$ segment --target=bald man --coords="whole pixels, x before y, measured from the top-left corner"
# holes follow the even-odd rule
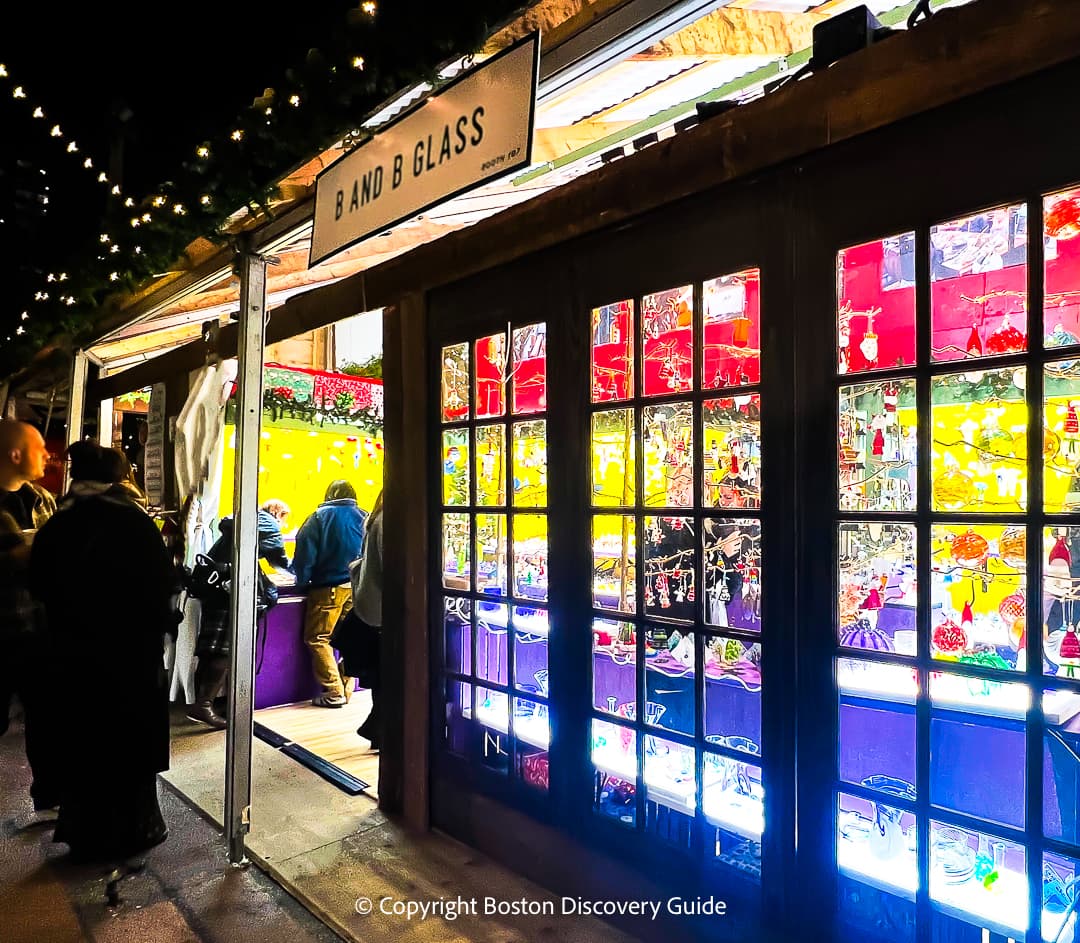
[[[33,779],[30,791],[36,816],[58,806],[61,775],[55,733],[59,719],[59,693],[49,686],[53,672],[38,608],[32,602],[26,585],[30,537],[55,512],[55,498],[36,483],[44,474],[48,453],[42,434],[31,425],[6,419],[0,422],[0,733],[7,727],[10,695],[17,692],[24,709],[26,751]],[[58,585],[63,574],[57,574]]]

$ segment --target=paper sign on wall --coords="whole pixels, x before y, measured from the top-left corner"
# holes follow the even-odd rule
[[[461,76],[322,172],[317,179],[313,232],[309,265],[314,265],[346,247],[404,221],[433,206],[530,164],[539,57],[539,33],[534,33]]]

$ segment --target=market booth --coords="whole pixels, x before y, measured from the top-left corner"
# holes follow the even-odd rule
[[[1067,120],[1080,79],[1076,23],[1060,0],[1035,0],[1022,15],[1003,0],[979,0],[776,91],[627,154],[547,195],[280,306],[267,329],[273,339],[369,304],[387,305],[385,676],[391,701],[381,771],[383,807],[462,839],[562,895],[583,900],[686,900],[684,911],[626,929],[652,938],[1069,943],[1076,938],[1080,860],[1080,517],[1080,131]],[[315,440],[270,383],[261,463],[267,475],[364,458],[364,434]],[[695,900],[725,900],[724,919],[692,910]],[[260,699],[280,673],[265,656]]]
[[[887,941],[1074,940],[1080,866],[1080,592],[1080,419],[1080,138],[1055,120],[1080,75],[1076,62],[798,160],[431,292],[427,308],[430,519],[429,588],[432,683],[432,823],[571,893],[587,896],[614,886],[727,899],[726,937],[779,930],[794,907],[836,938]],[[928,149],[957,158],[936,176],[909,175]],[[991,133],[996,146],[973,153],[969,143]]]

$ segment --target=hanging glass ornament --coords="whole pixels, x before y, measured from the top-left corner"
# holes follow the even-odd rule
[[[878,336],[868,329],[859,345],[862,354],[870,367],[876,365],[879,353]]]
[[[989,419],[974,438],[980,460],[988,464],[992,464],[1002,458],[1009,458],[1013,452],[1013,436],[999,427],[996,418]]]
[[[983,352],[983,346],[978,331],[977,325],[973,323],[966,348],[966,352],[971,356],[982,356]]]
[[[952,511],[961,510],[972,502],[974,495],[974,487],[971,478],[957,468],[951,468],[942,473],[934,482],[933,491],[936,504],[941,510]]]
[[[1004,530],[998,542],[998,548],[999,556],[1005,564],[1016,569],[1023,569],[1026,565],[1026,533],[1023,527],[1009,527]]]
[[[1044,586],[1047,592],[1057,597],[1062,598],[1069,595],[1072,587],[1071,560],[1071,554],[1063,535],[1059,535],[1049,555],[1044,575]]]
[[[951,657],[955,657],[967,648],[968,640],[965,631],[950,619],[947,619],[934,628],[932,635],[932,646],[936,654]]]
[[[990,335],[985,346],[985,352],[989,355],[998,355],[1026,351],[1026,335],[1010,323],[1009,316],[1005,315],[999,328]]]
[[[734,347],[742,348],[748,346],[749,340],[750,319],[744,315],[739,315],[734,318],[732,323],[733,327],[732,343]]]
[[[1023,620],[1026,611],[1025,598],[1023,592],[1018,592],[1009,595],[1004,598],[999,605],[998,610],[1000,616],[1010,626],[1019,621]]]

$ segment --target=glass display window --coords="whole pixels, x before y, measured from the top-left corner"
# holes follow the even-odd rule
[[[1077,885],[1080,880],[1080,862],[1075,857],[1053,852],[1047,852],[1043,855],[1042,878],[1042,907],[1041,918],[1043,938],[1052,941],[1064,941],[1075,938],[1076,916],[1076,897]]]
[[[910,511],[915,509],[917,497],[918,447],[915,384],[910,378],[840,387],[839,396],[839,422],[838,433],[840,501],[842,509],[852,511]]]
[[[697,597],[695,585],[697,562],[697,545],[694,520],[688,517],[644,517],[645,539],[644,568],[645,614],[684,621],[692,621],[697,610]]]
[[[759,756],[762,739],[761,710],[761,646],[759,642],[726,635],[704,634],[702,638],[704,671],[703,726],[705,741]]]
[[[443,422],[455,422],[470,419],[469,374],[469,344],[458,344],[442,348],[441,385],[441,417]]]
[[[504,604],[498,604],[487,602],[479,602],[475,609],[476,667],[475,674],[477,678],[506,686],[509,682],[508,607]]]
[[[1043,742],[1043,791],[1042,828],[1047,837],[1080,848],[1080,722],[1080,691],[1067,687],[1047,688],[1042,695],[1042,706],[1046,727]]]
[[[1044,293],[1043,306],[1044,343],[1047,348],[1073,347],[1080,344],[1080,239],[1080,188],[1074,188],[1045,196],[1043,200],[1043,229]]]
[[[497,418],[504,416],[506,403],[506,380],[508,372],[506,334],[501,332],[476,340],[474,347],[475,396],[475,415],[477,419]]]
[[[642,411],[642,435],[644,504],[649,507],[667,507],[684,508],[693,506],[693,487],[694,425],[692,404],[685,402],[645,407]]]
[[[598,515],[593,518],[593,604],[595,608],[628,613],[636,612],[637,597],[636,586],[636,526],[634,517],[630,515]]]
[[[638,734],[632,727],[593,718],[591,726],[591,744],[590,755],[594,776],[593,808],[595,812],[609,821],[613,820],[623,826],[633,828],[637,826],[638,760]]]
[[[516,423],[513,427],[513,442],[512,475],[513,503],[515,507],[542,508],[547,506],[547,424],[543,419],[529,422]]]
[[[546,323],[523,325],[442,348],[441,463],[441,561],[443,590],[457,594],[444,596],[440,669],[446,693],[445,750],[472,765],[499,775],[529,791],[545,793],[548,787],[550,726],[548,576]]]
[[[875,794],[838,793],[835,848],[840,879],[838,883],[839,916],[850,932],[863,939],[878,939],[886,928],[889,940],[912,942],[916,939],[914,898],[918,884],[916,815],[899,801],[912,800],[903,782],[895,781]]]
[[[614,621],[606,619],[593,619],[593,658],[592,669],[593,707],[598,712],[633,720],[637,715],[636,679],[637,645],[635,628],[632,623]]]
[[[1026,661],[1022,645],[1025,635],[1027,601],[1026,582],[1026,542],[1024,528],[1017,526],[950,524],[931,527],[932,606],[930,648],[934,659],[1003,670],[1024,670]]]
[[[1080,361],[1073,359],[1047,363],[1044,371],[1043,432],[1043,475],[1044,505],[1046,512],[1063,514],[1076,513],[1080,505]]]
[[[985,211],[930,227],[930,245],[932,357],[936,362],[990,357],[1022,352],[1027,349],[1027,206],[1021,204]]]
[[[1044,629],[1043,652],[1043,673],[1062,679],[1080,679],[1080,555],[1080,526],[1056,526],[1044,528],[1042,547],[1042,620]]]
[[[476,492],[476,503],[481,506],[494,507],[505,507],[506,461],[506,452],[505,427],[501,424],[493,425],[477,426],[475,433],[475,447],[474,452]]]
[[[702,487],[704,506],[712,508],[761,508],[761,465],[760,396],[755,393],[740,396],[705,400],[702,407],[703,420],[702,441],[704,476]]]
[[[444,505],[453,506],[466,506],[470,503],[469,472],[469,433],[467,429],[447,429],[442,434],[443,449],[442,492]]]
[[[761,767],[744,756],[707,751],[702,756],[702,812],[706,834],[705,851],[706,857],[728,864],[748,875],[761,875],[761,839],[764,832],[764,791]]]
[[[475,550],[477,591],[482,594],[498,596],[505,596],[507,592],[507,551],[508,535],[506,514],[476,514],[475,519]]]
[[[840,250],[837,261],[837,331],[838,373],[845,374],[913,365],[916,361],[915,338],[916,307],[915,296],[915,232],[907,232]]]
[[[476,689],[475,706],[475,719],[479,727],[473,739],[477,763],[490,771],[504,775],[509,775],[511,764],[510,712],[509,696],[506,692],[479,685]]]
[[[471,588],[471,568],[472,550],[470,524],[471,517],[467,514],[451,513],[442,515],[443,528],[442,533],[442,582],[444,588],[468,592]]]
[[[750,269],[705,281],[703,287],[702,388],[718,389],[756,384],[760,381],[761,358],[760,289],[760,269]]]
[[[931,472],[934,511],[949,512],[1001,513],[1022,511],[1026,508],[1028,487],[1027,460],[1028,407],[1025,399],[1026,369],[1019,367],[996,370],[980,370],[937,376],[931,381],[931,406],[932,439]]]
[[[650,836],[688,850],[692,840],[692,825],[697,805],[697,778],[695,768],[695,752],[692,747],[654,735],[644,735],[644,774],[645,830]]]
[[[1033,694],[1029,628],[1040,616],[1045,620],[1044,671],[1068,670],[1054,663],[1055,644],[1069,645],[1070,548],[1067,529],[1044,527],[1041,608],[1031,609],[1029,538],[1044,507],[1031,507],[1030,423],[1040,414],[1027,381],[1037,369],[1045,379],[1041,506],[1062,510],[1072,471],[1062,456],[1069,401],[1068,374],[1028,351],[1027,204],[985,210],[888,240],[841,249],[835,258],[840,312],[837,373],[838,471],[835,515],[837,752],[835,765],[837,917],[847,931],[873,939],[1024,939],[1029,925],[1024,843],[1031,777],[1052,775],[1028,755]],[[1068,709],[1069,694],[1051,701],[1042,721],[1050,729]],[[1056,798],[1043,817],[1068,822]],[[850,375],[872,370],[881,374],[854,384]],[[881,327],[897,317],[906,325],[901,333]],[[1061,744],[1047,736],[1047,757]]]
[[[917,654],[917,607],[918,603],[916,529],[913,525],[871,522],[841,522],[838,526],[838,642],[844,648],[873,652],[887,652],[913,657]]]
[[[633,409],[617,409],[593,413],[591,421],[591,439],[592,503],[594,507],[633,507],[636,502],[636,430]]]
[[[443,600],[444,616],[443,620],[444,632],[444,663],[447,671],[461,675],[470,675],[472,671],[472,631],[471,600],[459,597],[448,597]]]
[[[716,627],[733,628],[760,633],[762,621],[761,595],[762,591],[761,528],[758,519],[724,518],[706,518],[703,522],[702,545],[704,581],[703,612],[705,624]]]
[[[515,689],[524,693],[545,698],[550,697],[549,682],[549,646],[550,624],[548,610],[539,608],[515,606],[512,614],[514,634],[514,667],[513,676]]]
[[[550,727],[547,704],[532,700],[515,697],[513,701],[513,733],[515,744],[515,773],[517,778],[531,788],[544,793],[549,790],[550,768],[548,749],[550,738]]]
[[[760,880],[763,813],[762,649],[763,639],[761,525],[763,482],[761,375],[761,271],[755,268],[639,298],[642,378],[640,391],[629,382],[614,394],[598,395],[597,312],[626,315],[635,310],[631,301],[593,310],[593,408],[589,421],[591,456],[593,646],[592,653],[593,761],[597,782],[593,809],[602,821],[615,821],[648,839],[696,855]],[[627,401],[614,410],[607,404],[618,397]],[[701,383],[695,385],[696,364],[701,364]],[[703,304],[696,323],[695,301]]]
[[[930,871],[929,894],[932,905],[935,936],[958,932],[958,923],[985,930],[990,938],[1025,940],[1028,926],[1029,901],[1026,852],[1022,845],[991,833],[932,820],[930,824]]]
[[[593,309],[591,317],[591,401],[595,403],[612,402],[630,399],[635,395],[634,371],[635,353],[635,308],[633,300],[624,300]]]
[[[693,388],[693,313],[694,309],[693,286],[688,285],[644,296],[641,306],[642,353],[642,391],[644,396],[660,396],[689,391]]]
[[[645,629],[645,697],[643,718],[648,725],[692,736],[695,732],[695,647],[694,634],[677,629],[652,626]]]
[[[945,673],[931,676],[930,693],[934,709],[930,725],[930,798],[933,805],[992,823],[1020,829],[1024,827],[1025,794],[1025,747],[1024,714],[1031,699],[1027,687],[979,678]]]
[[[546,354],[546,323],[539,323],[512,330],[511,382],[511,410],[516,416],[544,412],[547,407]]]

